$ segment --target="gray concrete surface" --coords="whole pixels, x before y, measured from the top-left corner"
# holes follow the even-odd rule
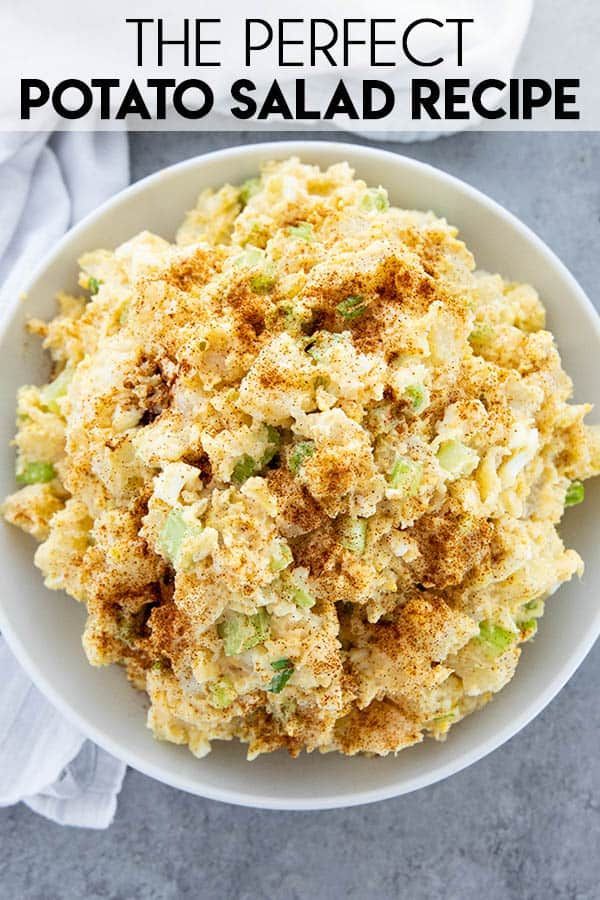
[[[366,807],[318,813],[283,813],[240,809],[185,795],[131,771],[127,775],[114,825],[104,833],[59,828],[21,807],[0,811],[0,897],[21,900],[69,900],[195,898],[206,900],[296,900],[340,898],[487,900],[590,900],[600,897],[600,713],[600,649],[598,645],[559,697],[517,737],[478,764],[440,784],[409,796]],[[600,135],[472,135],[394,149],[434,164],[467,180],[507,206],[540,234],[561,256],[597,304],[600,299]],[[172,162],[213,148],[259,139],[256,135],[139,134],[132,137],[132,175],[136,179]]]

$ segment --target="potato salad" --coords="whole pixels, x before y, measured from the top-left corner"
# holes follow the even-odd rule
[[[460,720],[487,702],[512,679],[524,644],[534,638],[548,598],[584,566],[575,550],[565,548],[557,530],[565,509],[584,500],[584,480],[600,471],[600,432],[583,421],[591,406],[570,404],[572,390],[535,289],[480,270],[454,227],[432,213],[391,206],[385,187],[365,184],[343,161],[324,171],[293,158],[270,163],[243,184],[203,190],[172,242],[145,231],[113,250],[93,250],[80,258],[79,292],[60,294],[54,319],[29,322],[52,358],[51,379],[43,386],[23,386],[18,394],[16,490],[3,504],[4,517],[40,542],[34,557],[48,588],[65,591],[88,608],[83,645],[92,666],[119,664],[149,699],[148,724],[158,739],[187,745],[200,758],[214,741],[236,739],[247,745],[248,759],[283,747],[294,757],[303,750],[385,756],[431,737],[441,741]]]

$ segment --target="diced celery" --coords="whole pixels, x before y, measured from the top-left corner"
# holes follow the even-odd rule
[[[276,672],[266,690],[274,693],[280,693],[287,683],[294,672],[294,666],[290,659],[284,658],[271,663],[271,668]]]
[[[422,470],[420,464],[404,456],[397,457],[393,467],[389,475],[389,482],[391,487],[402,491],[409,496],[413,496],[417,492],[420,485],[422,474]]]
[[[223,642],[225,655],[230,656],[239,654],[263,642],[269,635],[269,616],[265,609],[261,608],[257,613],[250,616],[236,613],[230,615],[217,625],[217,631]]]
[[[389,209],[389,202],[387,192],[384,188],[380,187],[375,189],[369,189],[363,198],[361,204],[362,208],[368,211],[376,211],[380,212]]]
[[[352,321],[363,315],[367,307],[363,295],[351,295],[339,303],[336,307],[337,312],[347,321]]]
[[[253,292],[261,294],[267,293],[271,291],[276,282],[275,276],[266,272],[254,276],[250,281],[250,286]]]
[[[544,601],[538,598],[530,601],[525,604],[524,607],[525,610],[535,617],[542,617],[544,610]]]
[[[432,722],[438,729],[447,726],[449,727],[452,722],[455,718],[455,712],[448,712],[448,713],[437,716],[433,718]]]
[[[242,253],[237,256],[233,262],[234,267],[254,267],[262,263],[265,255],[262,249],[254,247],[247,247]]]
[[[316,602],[313,596],[303,588],[299,587],[293,591],[292,598],[294,603],[300,608],[312,608]]]
[[[276,550],[273,553],[270,559],[270,568],[272,572],[278,572],[283,570],[289,566],[293,560],[293,554],[288,544],[283,541],[278,541]]]
[[[367,520],[363,518],[355,518],[347,517],[342,524],[341,543],[343,547],[360,556],[364,551],[366,546],[367,526]]]
[[[267,444],[262,458],[258,461],[246,453],[237,461],[233,468],[231,476],[231,481],[238,486],[242,485],[247,479],[256,474],[273,459],[279,450],[281,443],[281,436],[278,430],[272,426],[267,425]]]
[[[278,430],[274,427],[270,425],[267,425],[268,444],[261,461],[263,467],[270,463],[279,450],[281,443],[281,436]]]
[[[293,574],[289,572],[283,572],[280,578],[280,584],[281,594],[284,599],[292,602],[300,608],[311,608],[316,603],[315,599],[306,588],[306,585],[295,578]]]
[[[525,621],[519,622],[519,625],[521,640],[527,641],[534,637],[537,632],[538,626],[537,619],[533,618]]]
[[[305,442],[300,442],[294,446],[290,453],[288,463],[290,471],[295,475],[297,474],[307,459],[313,456],[315,452],[315,444],[311,441],[303,441]]]
[[[427,389],[421,384],[417,383],[410,385],[405,389],[405,393],[411,404],[413,410],[417,415],[424,410],[428,402],[428,396]]]
[[[69,368],[65,368],[55,379],[40,390],[40,398],[43,405],[48,410],[60,415],[60,409],[58,401],[66,395],[68,387],[73,377],[73,370]]]
[[[513,632],[487,621],[480,622],[480,632],[477,638],[494,657],[506,651],[509,646],[515,642],[517,636]]]
[[[230,706],[236,698],[237,693],[232,683],[229,678],[223,678],[219,680],[208,684],[209,698],[210,705],[218,709],[224,709]]]
[[[255,631],[256,643],[262,643],[269,637],[270,631],[270,619],[269,615],[264,607],[261,607],[256,613],[250,616],[250,620]]]
[[[244,454],[236,463],[232,471],[231,478],[232,482],[238,486],[242,484],[250,477],[254,474],[257,469],[257,464],[253,457],[249,456],[248,454]]]
[[[243,207],[245,207],[251,198],[260,191],[261,185],[261,180],[257,177],[248,179],[240,186],[239,199]]]
[[[437,458],[441,466],[455,477],[470,474],[476,466],[477,462],[476,454],[462,443],[453,439],[442,442],[437,452]]]
[[[56,476],[56,472],[54,466],[48,462],[36,461],[25,464],[16,474],[16,480],[18,484],[26,485],[30,485],[38,483],[47,483],[53,480]]]
[[[189,536],[195,533],[199,535],[203,530],[200,523],[189,523],[184,520],[182,507],[174,507],[170,511],[160,532],[158,542],[160,551],[171,563],[176,568],[180,568],[182,543]]]
[[[175,565],[182,541],[189,527],[182,518],[182,510],[179,508],[173,508],[169,513],[159,535],[159,547],[161,552]]]
[[[237,461],[233,468],[231,476],[231,481],[238,486],[242,485],[246,480],[258,472],[272,460],[279,450],[281,443],[281,436],[277,429],[269,425],[266,426],[267,432],[267,444],[262,458],[258,461],[246,453]]]
[[[571,482],[566,492],[564,503],[565,507],[569,507],[580,504],[584,500],[585,494],[585,489],[584,484],[580,481],[576,480]]]
[[[495,334],[494,328],[488,324],[482,323],[476,325],[471,332],[468,337],[469,342],[477,348],[489,343],[493,338]]]
[[[223,641],[225,655],[229,656],[236,655],[253,646],[252,641],[255,635],[255,631],[248,616],[240,614],[231,616],[220,623],[217,628],[218,633]]]
[[[290,226],[288,229],[288,233],[292,236],[307,242],[312,242],[314,239],[313,224],[306,222],[302,222],[295,226]]]
[[[88,289],[92,297],[97,294],[100,286],[103,282],[99,280],[92,276],[90,276],[88,280]]]

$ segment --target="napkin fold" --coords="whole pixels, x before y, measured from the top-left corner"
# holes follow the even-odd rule
[[[94,133],[20,134],[0,134],[0,194],[3,200],[0,222],[0,319],[7,315],[17,302],[29,275],[64,232],[87,213],[128,184],[130,174],[126,133]],[[61,716],[33,685],[0,636],[0,807],[23,801],[38,813],[60,824],[105,829],[112,821],[126,766],[90,742]]]

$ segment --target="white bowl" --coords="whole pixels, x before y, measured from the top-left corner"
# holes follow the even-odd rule
[[[145,699],[131,688],[120,668],[93,669],[86,661],[81,644],[85,610],[65,594],[47,592],[32,562],[33,543],[11,526],[0,527],[0,561],[3,583],[0,605],[0,627],[16,656],[48,699],[91,739],[135,768],[163,782],[198,795],[248,806],[285,809],[314,809],[349,806],[404,794],[444,778],[471,764],[504,743],[546,706],[583,660],[600,631],[600,555],[597,551],[596,514],[600,506],[600,483],[589,485],[585,504],[569,512],[561,530],[568,544],[576,548],[587,562],[586,576],[561,588],[548,605],[537,639],[525,648],[515,678],[491,703],[452,730],[445,744],[429,740],[392,758],[369,759],[313,754],[293,760],[281,752],[247,763],[242,745],[216,742],[210,756],[198,761],[186,749],[155,741],[145,725]],[[38,269],[22,302],[16,301],[0,334],[0,496],[14,490],[14,452],[9,446],[14,427],[15,393],[19,385],[44,380],[48,365],[36,339],[25,337],[24,324],[27,316],[51,317],[57,290],[76,285],[77,259],[82,252],[97,247],[113,247],[144,228],[171,239],[185,211],[192,206],[201,187],[240,182],[256,173],[263,161],[298,154],[304,161],[324,166],[346,159],[369,184],[387,186],[393,203],[405,207],[433,210],[458,226],[481,267],[537,286],[549,312],[549,327],[557,337],[566,369],[575,380],[578,400],[594,400],[600,354],[600,320],[579,285],[549,249],[526,227],[490,199],[458,180],[425,164],[390,153],[348,144],[294,141],[228,149],[182,162],[141,181],[110,200],[68,233]]]

